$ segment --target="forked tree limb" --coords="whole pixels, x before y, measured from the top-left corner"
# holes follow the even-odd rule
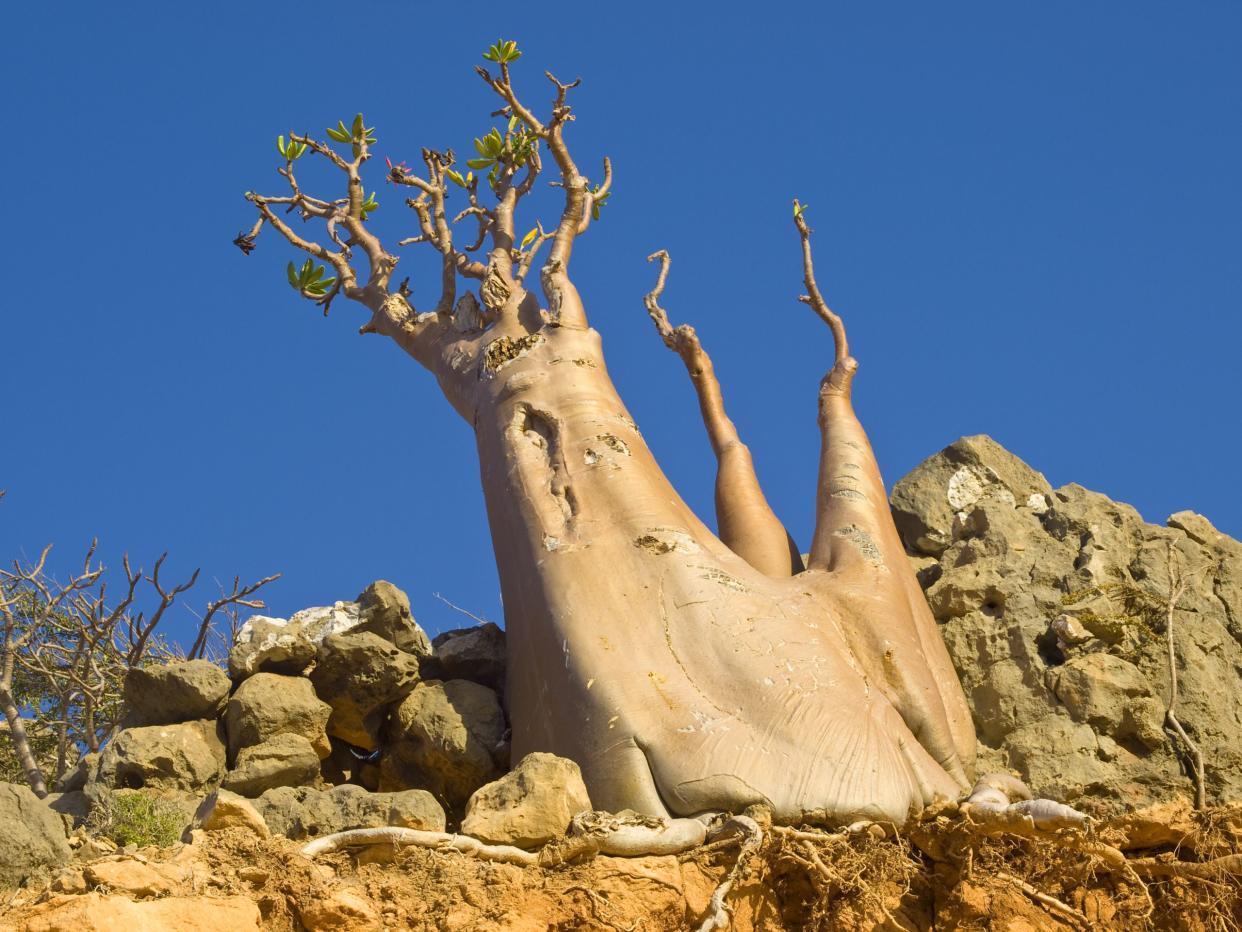
[[[681,358],[696,391],[703,422],[718,464],[715,488],[718,535],[722,542],[757,570],[771,577],[788,577],[802,569],[800,553],[791,536],[770,507],[759,483],[749,449],[741,440],[735,425],[727,415],[720,386],[710,357],[701,344],[693,327],[684,324],[674,328],[659,301],[665,286],[671,261],[667,251],[661,250],[648,257],[648,261],[660,260],[660,271],[654,288],[645,296],[644,303],[662,341]]]

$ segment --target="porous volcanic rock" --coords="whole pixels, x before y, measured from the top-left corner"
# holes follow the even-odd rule
[[[296,839],[353,829],[394,825],[432,831],[443,831],[446,823],[444,811],[428,791],[412,790],[395,793],[373,793],[355,785],[346,784],[324,791],[304,787],[298,788],[281,787],[270,790],[253,802],[272,832]]]
[[[964,687],[980,741],[979,771],[1015,769],[1036,793],[1103,815],[1194,794],[1183,746],[1164,722],[1170,686],[1167,621],[1171,594],[1184,583],[1173,612],[1179,691],[1177,716],[1204,754],[1209,802],[1242,800],[1242,544],[1217,531],[1204,517],[1185,511],[1170,517],[1167,527],[1146,523],[1132,507],[1073,484],[1053,490],[1041,475],[985,436],[959,440],[920,465],[893,488],[894,515]]]
[[[574,815],[593,808],[579,768],[575,762],[546,753],[535,752],[527,755],[514,769],[497,780],[480,787],[469,799],[462,825],[462,832],[490,842],[529,848],[541,846],[565,831]]]
[[[394,711],[390,719],[384,753],[380,762],[380,789],[385,791],[418,788],[429,790],[450,809],[458,811],[477,788],[498,776],[499,771],[494,755],[505,734],[504,716],[495,692],[482,685],[465,680],[433,681],[420,682]]]
[[[445,680],[462,679],[479,683],[495,690],[503,689],[506,666],[506,644],[504,631],[495,624],[490,622],[475,627],[451,630],[442,633],[433,640],[434,653],[424,664],[425,677]]]
[[[0,888],[15,887],[39,871],[62,866],[70,860],[71,854],[61,817],[53,811],[26,786],[0,782]]]
[[[167,792],[197,793],[216,784],[224,770],[225,750],[218,721],[210,720],[122,729],[100,754],[95,782],[109,789],[148,789]]]
[[[300,735],[310,741],[320,759],[328,756],[331,750],[325,730],[332,708],[316,696],[311,683],[306,678],[259,672],[245,680],[237,689],[227,703],[225,715],[230,760],[243,748],[262,743],[280,734]]]
[[[316,694],[333,708],[327,726],[328,734],[365,750],[375,750],[379,745],[379,733],[389,706],[401,699],[413,689],[419,678],[419,662],[416,656],[401,650],[375,633],[351,631],[344,634],[328,635],[320,645],[317,662],[310,675]]]
[[[280,733],[261,743],[242,748],[238,753],[234,768],[225,774],[221,784],[222,788],[245,797],[257,797],[267,790],[279,786],[297,786],[314,784],[320,776],[320,758],[309,740],[300,734]]]
[[[140,726],[169,724],[215,718],[222,711],[230,689],[229,679],[224,670],[207,660],[176,661],[129,669],[124,682],[124,699],[132,724]]]

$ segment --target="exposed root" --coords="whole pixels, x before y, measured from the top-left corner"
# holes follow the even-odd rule
[[[734,816],[725,822],[720,832],[742,836],[741,846],[733,867],[713,893],[709,902],[706,915],[698,928],[698,932],[708,932],[712,930],[729,928],[730,915],[725,903],[727,896],[742,873],[752,855],[758,850],[764,839],[764,832],[754,820],[746,816]]]
[[[526,867],[537,863],[537,855],[509,845],[490,845],[470,836],[397,827],[381,827],[349,830],[321,837],[301,848],[299,853],[308,858],[349,848],[368,847],[374,845],[391,845],[395,847],[415,846],[443,850],[453,850],[486,860],[495,861]]]
[[[1012,884],[1033,900],[1047,907],[1054,912],[1069,920],[1079,928],[1087,929],[1091,927],[1088,918],[1077,910],[1055,897],[1040,891],[1030,884],[1006,872],[998,872],[995,877]]]

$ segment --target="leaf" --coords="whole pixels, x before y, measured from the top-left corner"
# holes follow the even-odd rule
[[[469,159],[466,163],[468,167],[480,169],[489,167],[494,163],[494,159],[486,158],[480,158],[478,159]]]
[[[350,141],[349,135],[343,131],[329,127],[326,131],[329,137],[336,141],[344,143]]]
[[[802,204],[795,201],[795,207],[794,205],[793,215],[795,219],[800,218],[805,211],[809,206],[809,204]]]
[[[600,218],[600,208],[598,203],[594,203],[593,202],[591,212],[593,220],[598,221]]]
[[[286,156],[286,147],[283,134],[277,136],[277,145],[278,151],[282,156]]]
[[[535,238],[538,234],[538,227],[534,227],[525,235],[520,244],[519,249],[525,250]]]
[[[466,180],[456,170],[449,168],[444,171],[448,178],[460,187],[466,188],[467,184]]]
[[[480,156],[487,156],[487,149],[483,139],[475,138],[473,144]]]
[[[299,280],[294,263],[290,261],[287,268],[287,273],[289,282],[292,287],[297,288],[299,287]]]
[[[359,112],[355,117],[352,124],[352,130],[351,137],[360,138],[364,135],[364,127],[363,114]]]
[[[516,115],[512,115],[508,123],[508,130],[511,134],[513,132],[518,123],[519,119]]]

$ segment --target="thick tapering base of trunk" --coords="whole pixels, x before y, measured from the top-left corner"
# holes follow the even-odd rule
[[[867,818],[900,821],[935,798],[968,789],[974,744],[947,722],[946,708],[965,708],[956,680],[919,675],[914,694],[904,695],[884,669],[894,655],[926,668],[916,655],[921,635],[901,573],[910,574],[903,558],[890,579],[822,566],[783,580],[764,576],[727,548],[691,512],[664,477],[607,376],[598,337],[593,331],[547,327],[483,365],[474,417],[484,486],[503,590],[510,657],[508,691],[515,755],[545,749],[579,762],[596,806],[682,816],[767,802],[781,819],[807,818],[833,822]]]

